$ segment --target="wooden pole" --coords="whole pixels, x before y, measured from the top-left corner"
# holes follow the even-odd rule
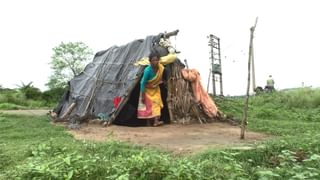
[[[255,71],[254,58],[254,54],[253,43],[252,46],[252,88],[254,93],[256,88]]]
[[[207,87],[207,93],[209,93],[209,89],[210,79],[211,73],[211,69],[209,69],[209,73]]]
[[[189,69],[189,67],[186,59],[184,59],[185,64],[187,69]]]
[[[72,102],[72,103],[68,108],[65,113],[61,116],[61,119],[64,119],[71,114],[72,111],[75,107],[76,103],[74,102]]]
[[[170,74],[170,76],[167,82],[167,86],[168,90],[167,93],[168,91],[167,97],[168,111],[169,113],[170,123],[172,123],[174,118],[173,114],[172,110],[173,112],[173,90],[172,88],[173,78]]]
[[[248,65],[248,74],[247,89],[245,101],[244,108],[244,113],[243,118],[241,124],[241,130],[240,139],[244,139],[245,135],[245,130],[247,122],[248,110],[249,95],[250,87],[250,70],[252,58],[253,42],[254,32],[257,22],[258,18],[257,16],[254,26],[250,28],[251,33],[250,36],[249,52]]]

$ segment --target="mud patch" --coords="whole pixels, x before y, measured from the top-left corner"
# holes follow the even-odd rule
[[[158,127],[129,127],[112,125],[108,127],[104,127],[98,124],[85,124],[78,130],[74,130],[68,131],[77,139],[82,139],[96,141],[118,140],[140,145],[156,147],[166,151],[171,151],[177,153],[190,153],[206,149],[207,148],[224,148],[243,147],[247,147],[258,141],[265,140],[271,136],[254,132],[246,132],[245,136],[245,140],[240,140],[240,127],[231,125],[224,123],[211,123],[209,124],[175,125],[177,124],[169,125],[165,125]]]

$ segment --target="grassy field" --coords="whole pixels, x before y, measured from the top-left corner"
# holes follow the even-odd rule
[[[46,116],[33,116],[0,114],[0,179],[184,179],[292,179],[320,179],[320,91],[316,89],[306,89],[279,92],[250,97],[248,125],[249,130],[275,135],[274,139],[257,144],[255,148],[250,150],[213,149],[192,155],[175,157],[174,155],[154,149],[114,141],[99,143],[75,140],[67,133],[63,127],[52,126]],[[241,119],[242,115],[244,99],[240,98],[225,98],[221,99],[215,99],[220,109],[230,116]]]

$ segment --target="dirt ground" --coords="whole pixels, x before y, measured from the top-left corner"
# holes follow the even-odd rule
[[[270,136],[263,134],[254,132],[246,131],[245,140],[240,140],[240,126],[233,126],[227,123],[194,124],[190,125],[183,125],[173,124],[156,127],[132,127],[112,125],[107,127],[105,127],[97,123],[89,123],[87,124],[82,124],[80,129],[76,130],[68,130],[76,139],[82,139],[96,141],[118,140],[140,145],[160,148],[160,149],[180,154],[181,153],[191,153],[210,148],[227,148],[246,149],[250,149],[252,144],[256,142],[268,139]],[[27,114],[32,115],[44,115],[49,111],[45,110],[21,110],[17,111],[6,111],[5,113]],[[61,125],[60,123],[55,125]]]
[[[111,139],[129,142],[135,144],[160,148],[160,149],[176,153],[191,153],[210,148],[229,148],[246,149],[251,148],[251,145],[258,141],[261,141],[271,137],[264,134],[246,131],[245,140],[240,140],[240,126],[232,126],[226,123],[211,123],[209,124],[201,124],[183,125],[173,124],[156,127],[131,127],[112,125],[108,127],[104,127],[98,124],[88,124],[84,125],[78,130],[74,130],[68,131],[77,139],[81,139],[97,141],[105,141]]]

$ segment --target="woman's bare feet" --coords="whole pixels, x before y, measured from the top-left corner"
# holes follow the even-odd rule
[[[160,122],[159,117],[156,117],[154,121],[153,127],[154,125],[154,127],[158,126],[163,125],[163,121],[161,121]]]

